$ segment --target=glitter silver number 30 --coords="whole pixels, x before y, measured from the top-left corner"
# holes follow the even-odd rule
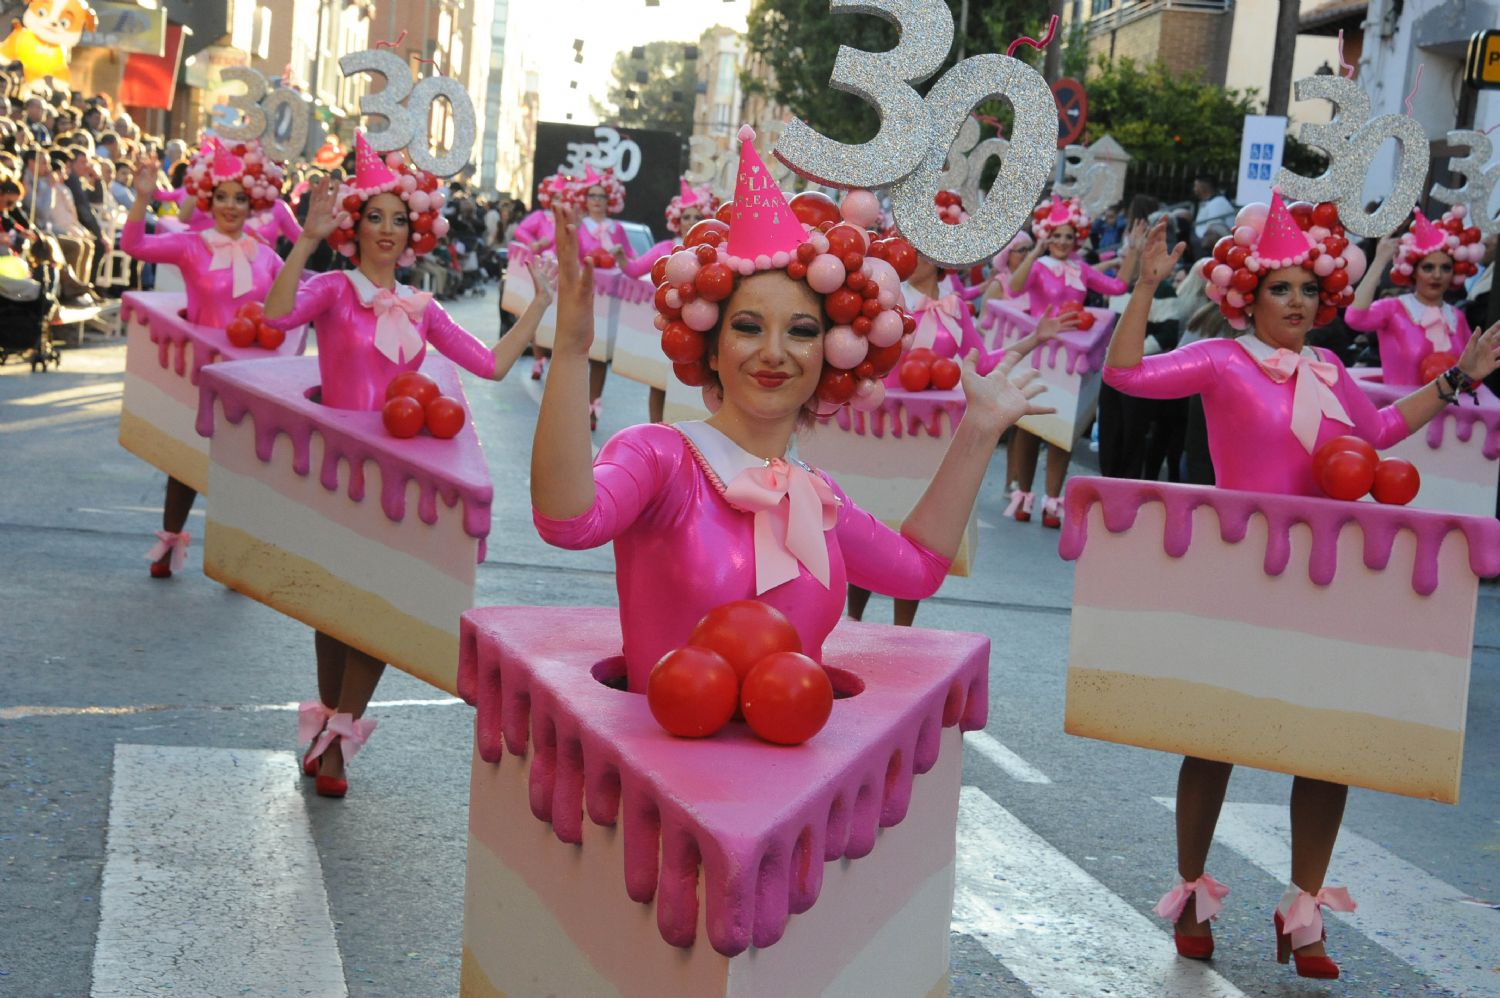
[[[1500,161],[1486,169],[1493,150],[1491,141],[1484,133],[1472,130],[1455,130],[1447,132],[1447,141],[1450,146],[1468,148],[1468,154],[1463,157],[1450,157],[1449,171],[1463,177],[1463,186],[1452,188],[1445,185],[1435,185],[1431,192],[1433,197],[1450,205],[1465,204],[1468,209],[1468,224],[1476,226],[1486,237],[1500,232],[1500,217],[1491,214],[1489,207],[1490,198],[1496,184],[1500,179]]]
[[[387,122],[383,129],[366,133],[371,148],[380,153],[406,148],[415,165],[439,176],[452,176],[467,166],[476,133],[476,117],[471,98],[458,82],[448,77],[428,77],[414,83],[410,70],[402,59],[390,51],[370,49],[343,55],[338,62],[345,76],[361,72],[377,74],[385,78],[384,88],[377,93],[363,95],[360,99],[360,113],[381,117]],[[447,100],[453,117],[453,139],[447,152],[439,156],[432,154],[424,126],[437,99]]]
[[[873,14],[895,23],[901,33],[897,46],[888,52],[871,53],[845,46],[839,48],[830,82],[834,88],[858,95],[878,109],[881,121],[878,135],[859,146],[832,141],[796,117],[787,124],[773,152],[777,158],[801,175],[829,187],[886,187],[909,175],[926,156],[931,129],[924,99],[909,85],[929,78],[941,66],[951,46],[954,33],[953,18],[944,0],[830,0],[830,10]]]
[[[260,105],[268,89],[266,80],[260,72],[248,66],[226,67],[221,74],[223,81],[243,83],[245,90],[242,94],[228,96],[226,103],[239,114],[239,122],[232,125],[219,125],[216,130],[221,137],[237,141],[259,140],[266,128],[267,118]]]
[[[1337,107],[1333,120],[1326,124],[1309,123],[1302,125],[1302,140],[1321,149],[1329,156],[1329,168],[1317,178],[1305,178],[1283,167],[1276,182],[1284,196],[1317,202],[1324,201],[1335,203],[1345,229],[1364,237],[1380,237],[1395,231],[1407,218],[1418,201],[1428,165],[1429,147],[1424,129],[1415,120],[1404,115],[1388,114],[1370,120],[1371,100],[1355,81],[1341,76],[1311,76],[1295,81],[1295,95],[1298,100],[1325,99]],[[1393,187],[1374,212],[1365,212],[1363,189],[1371,164],[1383,141],[1396,137],[1401,147],[1398,171]]]

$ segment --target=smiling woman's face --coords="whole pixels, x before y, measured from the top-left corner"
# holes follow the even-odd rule
[[[793,280],[780,270],[756,273],[739,281],[733,294],[721,306],[722,319],[716,346],[710,357],[710,367],[718,374],[726,404],[755,419],[772,421],[798,415],[814,395],[822,373],[824,321],[822,298],[802,281]]]
[[[407,247],[410,235],[409,218],[406,204],[394,193],[381,193],[368,201],[360,218],[357,232],[359,257],[362,265],[367,264],[393,266]]]
[[[1303,267],[1289,267],[1272,271],[1263,278],[1251,304],[1250,313],[1258,337],[1272,346],[1300,351],[1308,332],[1312,327],[1319,303],[1319,281],[1312,271]]]

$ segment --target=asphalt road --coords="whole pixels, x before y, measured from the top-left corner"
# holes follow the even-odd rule
[[[993,640],[989,739],[967,751],[951,995],[1237,994],[1263,995],[1500,994],[1500,732],[1500,596],[1492,585],[1482,592],[1471,686],[1463,804],[1447,806],[1353,790],[1333,875],[1375,911],[1357,920],[1330,919],[1329,942],[1346,975],[1327,986],[1302,981],[1271,960],[1270,912],[1284,886],[1286,851],[1257,849],[1256,830],[1285,818],[1288,777],[1238,771],[1210,870],[1234,891],[1217,926],[1219,982],[1174,959],[1164,924],[1142,919],[1173,879],[1172,797],[1178,760],[1160,754],[1069,737],[1060,730],[1072,568],[1057,557],[1057,533],[1003,521],[1003,461],[996,460],[981,497],[981,550],[974,577],[950,580],[920,611],[920,626],[986,632]],[[158,523],[163,477],[115,443],[124,355],[122,341],[93,338],[50,374],[0,367],[0,885],[0,996],[89,995],[101,946],[101,883],[110,848],[130,832],[112,824],[111,798],[124,745],[295,752],[293,703],[315,693],[309,629],[202,577],[196,546],[187,570],[165,584],[148,579],[142,556]],[[321,886],[338,944],[304,959],[340,966],[348,995],[438,996],[458,993],[471,709],[393,670],[376,693],[380,729],[352,768],[352,793],[344,802],[320,799],[288,769],[285,777],[321,861]],[[478,604],[612,605],[614,598],[610,550],[564,552],[544,547],[531,526],[526,478],[537,391],[521,367],[503,384],[465,382],[497,487],[488,559],[478,570]],[[597,439],[645,417],[645,389],[613,377]],[[162,793],[194,801],[207,829],[215,818],[216,782],[189,768],[165,775]],[[452,310],[481,337],[495,335],[495,293]],[[140,982],[133,994],[182,994],[169,978]],[[889,603],[876,596],[866,619],[888,619]],[[202,535],[201,503],[189,528]]]

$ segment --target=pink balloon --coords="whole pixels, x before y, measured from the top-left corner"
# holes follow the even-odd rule
[[[829,294],[841,287],[846,280],[846,271],[842,262],[830,254],[824,253],[814,258],[807,271],[807,283],[816,293]]]
[[[1242,307],[1246,304],[1246,300],[1243,294],[1236,290],[1230,290],[1225,293],[1225,300],[1230,305],[1234,307]]]
[[[442,238],[447,235],[450,229],[450,222],[445,218],[440,216],[433,220],[431,232],[436,238]]]
[[[684,323],[691,329],[700,332],[705,332],[713,328],[718,321],[719,311],[718,305],[699,298],[682,305],[682,315]],[[675,289],[668,292],[668,299],[677,293]]]
[[[841,210],[844,219],[863,229],[868,229],[877,226],[883,217],[878,197],[870,190],[856,189],[850,191],[843,200]]]
[[[869,346],[867,340],[847,325],[839,325],[830,329],[824,339],[824,356],[826,361],[834,367],[845,370],[852,369],[865,359]]]
[[[700,269],[700,265],[695,254],[690,252],[679,252],[673,254],[669,257],[665,270],[667,278],[672,284],[676,285],[693,281]]]
[[[867,278],[874,280],[883,291],[889,291],[899,294],[901,281],[899,276],[895,270],[887,261],[877,258],[867,256],[861,269],[866,274]]]
[[[428,211],[430,207],[430,196],[427,191],[413,190],[407,200],[408,206],[410,210],[416,213],[424,213]]]
[[[1325,277],[1332,273],[1335,268],[1335,260],[1327,254],[1321,254],[1313,263],[1313,270],[1316,275],[1320,277]]]
[[[1345,268],[1351,285],[1357,284],[1368,270],[1368,262],[1364,253],[1357,245],[1350,243],[1345,249],[1343,255],[1346,261]]]
[[[1236,227],[1248,226],[1258,230],[1263,228],[1270,208],[1265,202],[1250,203],[1239,210],[1235,222]]]
[[[1228,287],[1232,281],[1234,270],[1226,264],[1218,264],[1213,269],[1210,275],[1210,279],[1214,285],[1221,287]]]
[[[1237,244],[1249,247],[1255,243],[1259,234],[1255,228],[1245,225],[1236,226],[1232,236]]]
[[[900,316],[893,311],[883,311],[876,316],[872,323],[868,336],[869,342],[878,348],[891,346],[902,338],[904,325]]]
[[[877,300],[881,307],[888,310],[893,309],[897,303],[897,296],[895,292],[883,289],[878,292]]]
[[[878,408],[883,402],[885,398],[885,387],[881,381],[874,379],[862,379],[856,389],[856,393],[849,404],[857,410],[867,412]]]

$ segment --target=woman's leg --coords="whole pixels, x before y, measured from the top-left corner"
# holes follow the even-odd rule
[[[1041,443],[1040,439],[1031,433],[1017,429],[1013,439],[1008,457],[1008,478],[1016,484],[1021,492],[1032,492]]]
[[[332,710],[336,710],[343,681],[347,651],[347,646],[325,632],[315,630],[315,652],[317,667],[317,679],[320,699],[324,706]]]
[[[864,589],[851,584],[848,587],[848,614],[851,619],[858,621],[862,620],[864,612],[871,594],[870,590]]]
[[[589,363],[590,385],[590,403],[596,403],[601,398],[608,370],[607,362],[590,359]]]
[[[1049,498],[1058,498],[1061,494],[1071,458],[1070,451],[1049,443],[1047,448],[1046,493]]]
[[[362,717],[371,699],[385,667],[384,663],[350,646],[343,645],[345,652],[343,671],[334,709],[339,713],[348,713],[357,719]],[[344,777],[344,762],[339,741],[335,739],[321,758],[319,775],[334,778]]]
[[[1322,889],[1347,799],[1348,786],[1297,776],[1293,782],[1290,805],[1291,839],[1291,880],[1297,887],[1314,895]],[[1296,951],[1305,955],[1326,955],[1326,950],[1321,940]]]
[[[1179,876],[1189,882],[1202,876],[1232,769],[1232,764],[1185,756],[1179,774],[1176,803],[1176,825]],[[1176,924],[1176,932],[1189,936],[1211,935],[1209,924],[1197,920],[1194,900],[1190,898]]]
[[[196,497],[197,492],[179,480],[168,475],[166,484],[162,518],[163,530],[173,533],[180,533],[185,525]],[[156,561],[152,571],[154,577],[171,574],[166,570],[170,565],[173,552],[169,544],[168,550]]]
[[[664,423],[664,413],[665,391],[651,386],[648,396],[648,415],[651,423]]]
[[[896,599],[894,605],[893,623],[896,626],[911,627],[914,621],[920,601],[918,600]]]

